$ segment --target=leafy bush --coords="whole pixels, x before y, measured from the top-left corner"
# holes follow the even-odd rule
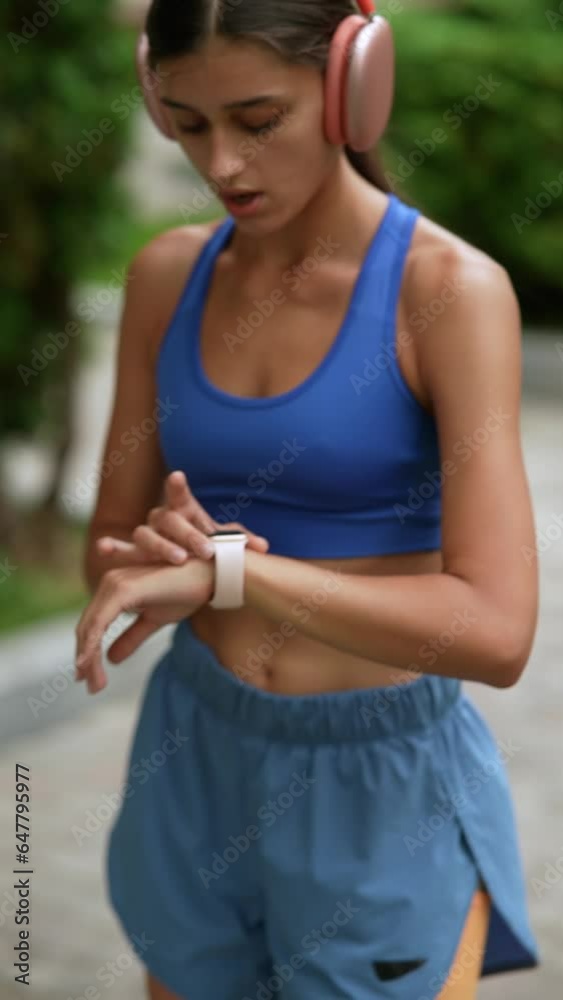
[[[130,33],[116,27],[113,0],[63,0],[4,0],[0,14],[0,31],[5,41],[3,64],[3,98],[0,110],[2,149],[0,156],[0,199],[2,274],[0,365],[0,432],[30,430],[54,416],[58,407],[52,405],[66,365],[66,356],[73,357],[81,335],[70,338],[69,346],[52,363],[26,380],[18,365],[29,365],[34,347],[43,355],[51,333],[57,334],[70,319],[69,291],[91,261],[99,259],[118,237],[127,217],[126,195],[113,179],[128,144],[130,114],[119,111],[121,94],[131,94],[135,82]],[[99,124],[105,119],[108,123],[104,133]]]
[[[459,0],[444,7],[422,9],[393,0],[379,9],[392,23],[397,53],[396,102],[382,148],[389,183],[399,196],[403,194],[436,221],[486,252],[508,268],[528,322],[561,323],[563,308],[561,260],[563,256],[563,14],[549,20],[545,7],[534,0]],[[553,13],[557,14],[559,0],[553,0]]]
[[[135,106],[135,77],[132,33],[115,24],[115,0],[3,0],[0,16],[0,33],[4,41],[2,102],[0,108],[1,151],[0,156],[0,252],[2,256],[0,310],[0,440],[8,433],[38,433],[55,450],[56,466],[46,507],[54,503],[56,481],[71,436],[70,391],[78,360],[87,340],[87,322],[72,313],[69,294],[90,263],[101,258],[118,238],[128,218],[128,199],[114,177],[129,142],[131,110]],[[6,505],[0,496],[0,541],[6,541]]]

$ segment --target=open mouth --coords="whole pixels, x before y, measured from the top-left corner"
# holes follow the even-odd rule
[[[258,196],[259,192],[253,192],[253,193],[234,196],[230,195],[227,196],[228,200],[241,205],[248,204],[252,201]]]

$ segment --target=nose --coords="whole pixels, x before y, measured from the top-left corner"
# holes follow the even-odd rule
[[[227,129],[218,128],[212,131],[209,164],[208,162],[209,175],[219,182],[229,180],[229,184],[239,174],[246,164],[242,154],[242,140]]]

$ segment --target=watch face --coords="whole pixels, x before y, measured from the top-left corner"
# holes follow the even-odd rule
[[[238,530],[233,529],[229,530],[220,530],[213,533],[208,537],[218,537],[247,538],[246,534]]]

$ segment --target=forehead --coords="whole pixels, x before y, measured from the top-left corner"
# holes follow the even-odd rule
[[[201,102],[210,93],[216,100],[235,101],[238,97],[242,99],[259,90],[288,90],[295,78],[296,67],[282,60],[275,52],[264,45],[242,41],[235,43],[215,37],[195,53],[162,61],[163,74],[162,93],[173,99],[181,100],[191,94],[195,98],[196,93]]]

